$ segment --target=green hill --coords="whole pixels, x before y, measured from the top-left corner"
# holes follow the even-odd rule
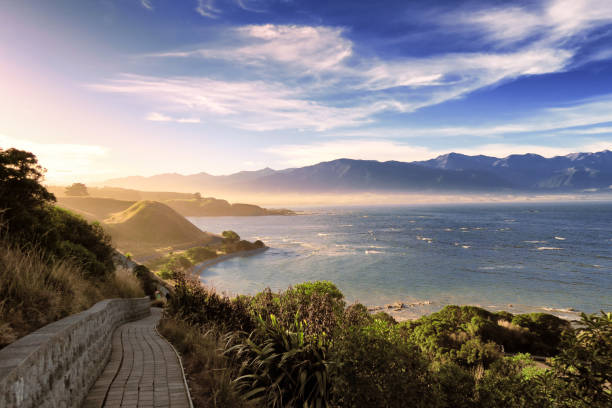
[[[197,242],[209,243],[221,239],[217,236],[202,231],[182,216],[165,204],[153,201],[138,201],[123,211],[114,214],[104,221],[105,226],[111,234],[118,245],[122,246],[138,244],[152,244],[160,246]]]

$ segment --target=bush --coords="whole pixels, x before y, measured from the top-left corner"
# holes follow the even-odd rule
[[[530,331],[528,345],[523,351],[541,355],[550,356],[556,354],[559,350],[559,346],[564,331],[570,330],[570,324],[565,320],[559,318],[553,315],[541,313],[525,314],[517,315],[512,318],[512,323],[518,326],[526,328]]]
[[[344,312],[343,324],[348,327],[359,327],[366,326],[372,323],[374,319],[367,309],[367,307],[359,303],[355,303],[346,308]]]
[[[330,381],[327,358],[328,346],[325,337],[319,337],[316,342],[307,341],[305,323],[297,319],[288,327],[280,324],[273,314],[267,319],[258,318],[258,327],[247,338],[227,350],[228,354],[243,362],[240,376],[235,380],[245,399],[257,401],[267,407],[327,407],[329,402]]]
[[[142,282],[142,286],[145,294],[152,299],[155,297],[155,293],[157,289],[157,283],[152,276],[152,274],[146,266],[142,265],[136,265],[134,268],[134,273],[138,279]]]
[[[233,300],[219,295],[212,290],[203,287],[197,279],[188,278],[183,274],[176,275],[175,291],[166,308],[167,315],[195,326],[214,327],[221,331],[251,331],[254,326],[248,307],[249,299],[239,298]]]
[[[540,408],[553,407],[552,403],[542,391],[536,381],[532,381],[528,379],[523,375],[523,371],[527,363],[525,360],[508,358],[504,358],[496,361],[492,364],[490,369],[486,370],[482,376],[477,382],[475,392],[479,407],[495,408],[522,407],[527,408],[536,407]]]
[[[240,241],[240,237],[236,232],[229,230],[222,232],[222,236],[224,239],[224,241],[231,242],[236,242]]]
[[[293,323],[296,315],[307,322],[305,329],[308,336],[316,336],[324,333],[329,334],[333,332],[343,317],[345,303],[343,299],[343,295],[333,283],[325,281],[318,281],[299,284],[279,294],[274,294],[268,289],[254,297],[251,302],[250,307],[254,314],[265,318],[273,313],[281,326],[290,327]]]
[[[394,326],[379,320],[368,326],[360,328],[349,328],[335,339],[331,357],[334,362],[332,371],[334,403],[340,407],[430,407],[434,400],[431,385],[432,381],[428,369],[428,363],[423,357],[417,347],[401,338]]]
[[[565,385],[560,389],[558,398],[571,406],[586,407],[612,407],[612,391],[610,387],[612,380],[612,313],[601,312],[600,316],[581,314],[581,327],[577,329],[575,333],[565,332],[562,339],[561,353],[552,361],[557,377]]]
[[[82,218],[58,207],[54,207],[50,211],[51,216],[49,233],[54,235],[55,246],[46,248],[58,258],[70,258],[79,263],[90,277],[103,278],[111,273],[114,269],[113,255],[114,251],[111,245],[111,238],[98,223],[90,224]]]
[[[437,405],[441,407],[456,408],[472,408],[476,406],[474,391],[476,383],[475,379],[471,372],[453,362],[449,362],[436,366],[433,373],[434,379],[433,383],[434,391],[437,401]]]

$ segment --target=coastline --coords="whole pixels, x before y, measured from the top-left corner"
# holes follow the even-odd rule
[[[203,262],[193,266],[193,273],[199,276],[209,267],[224,261],[237,257],[246,257],[253,256],[266,251],[270,248],[266,246],[264,247],[251,250],[242,251],[234,252],[229,254],[223,255],[217,257]]]

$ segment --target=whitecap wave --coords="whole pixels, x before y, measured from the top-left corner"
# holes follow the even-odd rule
[[[554,239],[564,241],[562,240],[566,240],[566,238],[558,236],[555,236]]]
[[[554,247],[539,247],[536,249],[542,251],[547,250],[561,250],[564,248]]]

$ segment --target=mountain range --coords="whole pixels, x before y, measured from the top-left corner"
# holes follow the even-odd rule
[[[303,167],[276,171],[269,168],[256,171],[245,171],[223,176],[215,176],[205,173],[187,175],[175,174],[162,174],[148,177],[134,176],[108,180],[102,184],[109,186],[129,188],[137,187],[143,190],[204,192],[216,194],[230,192],[289,193],[309,192],[338,193],[363,191],[378,192],[509,192],[514,191],[535,192],[604,191],[612,191],[612,151],[605,150],[597,153],[576,153],[548,158],[535,154],[512,155],[502,158],[481,155],[471,156],[455,153],[446,154],[430,160],[411,162],[340,159]]]

